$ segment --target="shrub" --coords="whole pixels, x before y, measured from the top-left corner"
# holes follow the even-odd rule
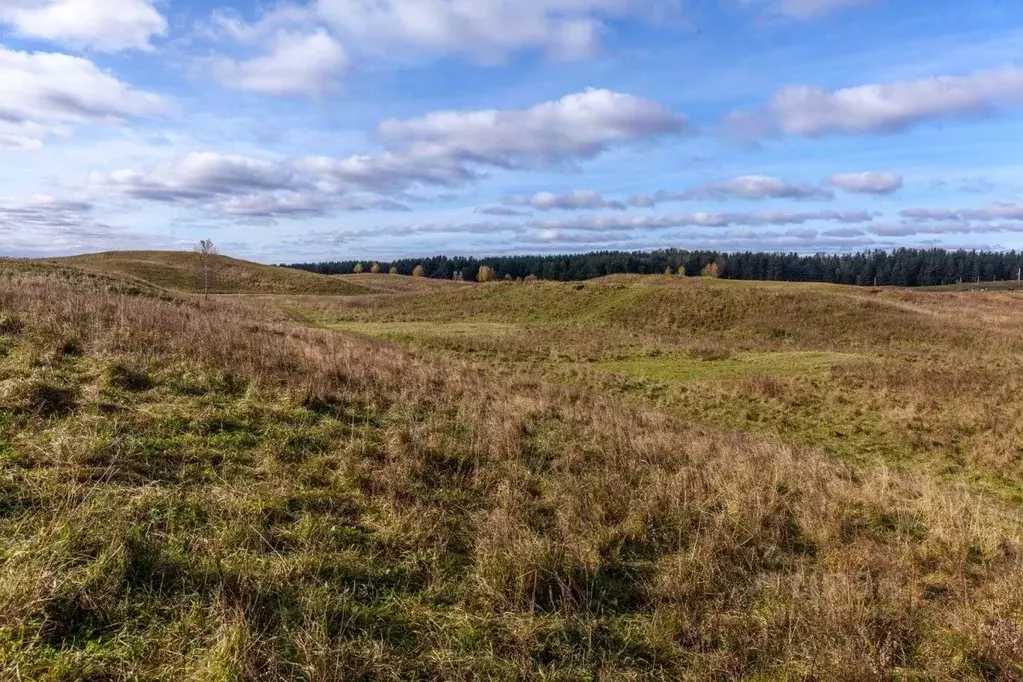
[[[392,266],[389,271],[390,276],[391,275],[398,275],[399,273],[397,268],[393,266]]]
[[[374,274],[379,274],[381,271],[381,267],[378,263],[374,263],[371,268],[371,273]]]
[[[495,277],[495,272],[493,268],[484,265],[480,267],[477,276],[477,281],[484,283],[493,281]]]
[[[356,263],[356,264],[353,269],[353,273],[355,274],[359,274],[363,272],[364,270],[363,265],[360,263]]]
[[[685,265],[680,265],[677,272],[678,275],[683,278],[687,276],[686,268]]]
[[[425,277],[425,268],[421,265],[417,265],[414,269],[412,273],[412,277]]]
[[[701,277],[712,278],[720,278],[720,272],[718,264],[716,263],[711,263],[705,266],[701,272]]]

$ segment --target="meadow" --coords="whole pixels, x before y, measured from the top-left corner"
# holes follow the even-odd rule
[[[53,680],[663,679],[668,680],[1011,680],[1023,678],[1023,394],[1021,294],[1010,289],[925,291],[625,275],[586,282],[466,285],[381,275],[329,277],[224,261],[223,296],[198,297],[186,255],[110,254],[52,262],[0,260],[0,679]]]

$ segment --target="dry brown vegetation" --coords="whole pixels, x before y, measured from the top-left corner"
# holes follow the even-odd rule
[[[72,269],[0,262],[0,678],[7,679],[673,679],[1020,679],[1023,669],[1023,528],[1016,504],[926,471],[834,456],[761,434],[701,425],[651,401],[605,395],[596,385],[560,385],[536,379],[536,365],[507,362],[494,342],[495,363],[469,362],[446,346],[412,352],[391,343],[300,325],[262,300],[170,296]],[[844,335],[797,328],[760,310],[775,288],[754,289],[737,309],[695,315],[692,363],[735,362],[715,350],[746,315],[750,343],[785,344],[777,328],[817,346],[876,343],[875,312],[896,325],[887,338],[904,351],[925,343],[927,353],[960,334],[945,318],[911,327],[888,305],[841,308],[832,300],[791,304],[818,322],[853,327]],[[565,316],[572,296],[536,285],[490,286],[388,298],[278,301],[323,324],[329,315],[410,319],[415,305],[426,319],[456,299],[463,319]],[[635,334],[617,324],[619,311],[587,284],[577,329],[606,329],[611,340],[582,352],[620,352],[631,343],[663,354],[669,334],[653,319]],[[898,375],[898,390],[973,392],[986,378],[975,369],[951,367]],[[749,395],[789,396],[788,379],[766,375],[741,378]],[[889,295],[914,325],[948,304]],[[609,288],[640,313],[668,305],[665,299]],[[892,372],[851,365],[843,370],[874,387],[896,379]],[[545,340],[574,355],[573,336],[556,329]],[[1008,454],[1007,435],[980,430]],[[989,353],[994,341],[953,348]]]
[[[229,294],[294,294],[349,295],[367,293],[371,290],[355,284],[312,273],[258,264],[213,254],[208,258],[201,253],[156,251],[152,252],[132,251],[128,252],[110,252],[56,259],[53,263],[76,266],[91,271],[134,278],[147,283],[176,291],[192,293],[203,292],[204,286],[198,273],[201,263],[212,273],[210,293]]]

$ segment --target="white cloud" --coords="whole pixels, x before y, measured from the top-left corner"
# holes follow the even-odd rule
[[[841,189],[848,192],[881,195],[892,194],[903,187],[903,179],[901,175],[894,173],[863,172],[857,173],[835,174],[824,180],[824,184]]]
[[[796,200],[819,199],[826,200],[834,197],[829,190],[813,185],[790,182],[776,177],[760,175],[745,175],[731,180],[711,183],[686,191],[659,191],[653,194],[638,194],[630,197],[630,203],[637,207],[652,207],[661,203],[713,199],[741,199],[755,201],[770,199],[791,199]]]
[[[530,196],[524,195],[514,195],[506,197],[502,202],[505,206],[520,207],[528,207],[543,211],[558,210],[594,210],[601,209],[626,210],[625,202],[606,198],[599,192],[588,190],[575,190],[562,195],[558,195],[550,192],[540,192]]]
[[[159,201],[171,201],[203,199],[226,195],[245,195],[255,191],[293,191],[309,187],[284,165],[242,156],[223,155],[213,152],[198,152],[189,154],[175,163],[163,165],[148,173],[125,169],[105,174],[94,174],[92,178],[94,184],[111,189],[131,197]]]
[[[19,35],[48,40],[66,46],[109,52],[131,49],[146,50],[151,49],[150,39],[166,34],[167,22],[154,5],[153,0],[4,0],[0,10],[0,22],[11,25]]]
[[[860,210],[847,211],[777,212],[731,213],[711,213],[699,212],[680,214],[652,215],[640,214],[582,216],[563,220],[538,220],[527,223],[527,227],[540,230],[568,230],[591,231],[659,229],[687,227],[721,228],[735,226],[758,227],[798,225],[814,222],[836,222],[850,224],[869,223],[875,218],[875,214]]]
[[[462,54],[482,62],[498,62],[521,50],[536,50],[556,59],[575,59],[589,57],[597,51],[602,34],[608,30],[604,19],[638,15],[648,11],[665,12],[668,6],[678,4],[640,0],[317,0],[316,6],[319,13],[339,34],[356,43],[364,50],[388,57],[408,50],[439,54]]]
[[[954,223],[964,223],[968,221],[1023,220],[1023,204],[1004,202],[996,202],[977,209],[961,209],[957,210],[913,208],[900,211],[901,217],[917,222],[936,221]]]
[[[521,110],[448,111],[431,113],[416,119],[383,121],[377,130],[387,149],[381,153],[355,155],[342,159],[311,157],[298,160],[294,167],[304,173],[315,174],[340,189],[359,189],[377,192],[401,192],[418,185],[449,186],[463,185],[480,178],[479,166],[509,169],[538,169],[571,166],[580,161],[594,158],[612,148],[652,142],[666,136],[682,134],[687,130],[685,117],[651,100],[605,90],[589,90]]]
[[[1023,222],[1010,222],[994,224],[946,223],[924,224],[913,222],[898,224],[880,224],[869,227],[868,232],[875,235],[891,237],[901,237],[917,235],[983,234],[1012,233],[1023,233]]]
[[[809,85],[789,86],[776,93],[765,109],[756,113],[735,112],[725,121],[726,129],[735,136],[753,141],[769,135],[782,134],[815,137],[832,134],[876,134],[897,132],[928,121],[987,114],[998,109],[1023,102],[1023,67],[1006,67],[1000,69],[980,71],[964,76],[948,76],[856,86],[832,91]]]
[[[329,92],[348,67],[348,58],[342,46],[322,29],[309,33],[281,32],[274,35],[272,40],[273,46],[268,54],[243,61],[222,57],[216,58],[213,63],[213,75],[218,82],[228,88],[274,95],[296,95],[319,96]]]
[[[113,248],[141,248],[154,245],[169,246],[168,241],[158,238],[145,238],[95,220],[93,204],[89,201],[44,195],[0,199],[0,255],[47,256],[64,253],[105,250]]]
[[[295,162],[294,167],[300,172],[316,176],[341,191],[356,189],[388,193],[402,192],[414,186],[459,186],[477,179],[477,174],[467,168],[458,160],[438,150],[421,149],[396,152],[384,152],[374,155],[360,154],[341,159],[326,157],[306,157]]]
[[[408,207],[391,198],[370,194],[352,194],[316,183],[313,179],[302,175],[292,164],[210,152],[198,152],[143,172],[128,169],[105,173],[94,173],[91,177],[93,188],[141,200],[181,204],[199,209],[214,216],[238,219],[267,219],[279,217],[320,217],[343,211],[409,211]]]
[[[33,53],[14,51],[0,46],[0,145],[5,139],[12,146],[37,147],[47,135],[68,135],[73,125],[88,122],[107,122],[164,112],[168,107],[167,102],[156,94],[136,90],[103,71],[87,59],[56,53]]]
[[[920,221],[958,221],[962,219],[957,211],[944,209],[906,209],[899,212],[901,216],[908,219]]]
[[[503,206],[492,206],[488,207],[477,208],[474,212],[486,215],[509,217],[520,217],[532,215],[531,213],[510,208]]]
[[[417,119],[384,121],[379,128],[379,135],[388,145],[409,148],[434,149],[461,160],[508,168],[548,166],[595,157],[613,146],[639,143],[686,132],[687,124],[685,117],[652,100],[606,90],[590,89],[522,110],[445,111],[432,113]]]

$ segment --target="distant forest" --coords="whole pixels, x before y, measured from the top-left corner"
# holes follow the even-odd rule
[[[491,268],[494,279],[533,277],[546,280],[577,281],[613,274],[659,274],[670,270],[677,275],[681,267],[688,276],[707,274],[729,279],[836,283],[854,285],[934,286],[953,283],[1016,279],[1023,264],[1023,252],[950,251],[942,249],[905,249],[890,251],[871,251],[853,254],[825,254],[807,255],[774,253],[665,250],[649,252],[628,252],[606,251],[572,255],[532,256],[406,258],[389,262],[347,261],[295,264],[285,266],[329,275],[371,271],[375,264],[385,274],[393,268],[400,274],[411,275],[418,266],[423,267],[419,274],[432,278],[476,280],[481,267]],[[492,273],[484,269],[486,279]]]

